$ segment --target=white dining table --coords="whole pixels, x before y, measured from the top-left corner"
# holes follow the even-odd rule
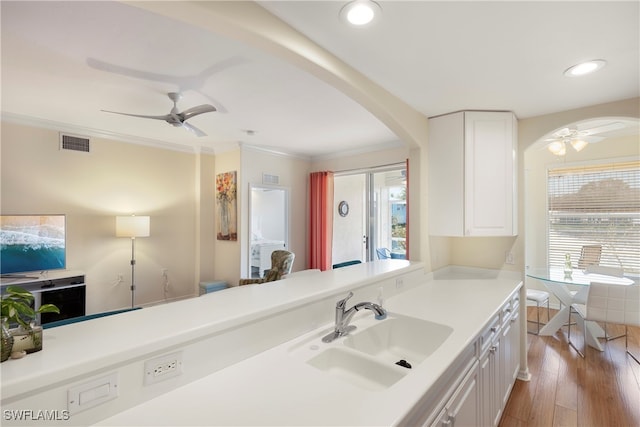
[[[615,284],[623,286],[635,283],[632,279],[625,277],[620,277],[597,273],[588,273],[582,270],[575,269],[569,274],[565,274],[564,268],[527,268],[526,276],[542,281],[545,286],[563,305],[559,312],[551,318],[545,326],[540,329],[539,336],[552,336],[568,321],[571,304],[576,303],[585,304],[590,283],[595,282]],[[588,345],[601,351],[605,350],[597,338],[605,336],[604,331],[596,322],[587,321],[585,329],[585,340]],[[570,292],[570,286],[574,287],[577,292]]]

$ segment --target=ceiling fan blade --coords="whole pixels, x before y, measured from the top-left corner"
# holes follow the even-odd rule
[[[578,131],[580,135],[592,135],[611,131],[621,129],[625,127],[624,123],[618,122],[614,122],[592,128]]]
[[[182,123],[182,127],[195,134],[196,136],[201,137],[207,136],[208,135],[201,130],[194,126],[188,123],[184,122]]]
[[[590,143],[596,143],[601,141],[605,139],[605,137],[594,136],[590,135],[587,135],[583,137],[578,138]]]
[[[135,117],[152,119],[163,120],[167,121],[171,119],[171,115],[154,116],[148,115],[144,115],[125,113],[113,111],[106,110],[102,110],[100,111],[116,114],[130,116]]]
[[[203,104],[195,107],[190,108],[186,110],[179,114],[184,122],[185,121],[197,115],[209,112],[213,112],[217,111],[215,107],[211,105],[207,104]]]
[[[564,128],[552,134],[557,139],[561,138],[565,138],[571,136],[574,131],[572,129],[566,128]]]

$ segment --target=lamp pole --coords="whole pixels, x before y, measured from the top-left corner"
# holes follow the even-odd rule
[[[131,294],[131,307],[134,308],[135,306],[135,250],[135,237],[131,237],[132,247],[131,262],[130,260],[131,266],[131,288],[130,286]]]
[[[135,283],[135,241],[136,237],[148,237],[150,234],[150,216],[116,216],[116,237],[131,237],[131,259],[130,263],[131,267],[131,284],[130,288],[131,292],[131,304],[132,308],[135,308],[135,292],[136,288]]]

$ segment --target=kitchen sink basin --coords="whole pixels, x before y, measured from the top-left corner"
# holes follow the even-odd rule
[[[355,353],[343,348],[335,347],[330,347],[308,361],[307,363],[337,378],[350,383],[361,388],[369,390],[382,390],[388,388],[405,376],[407,372],[403,372],[402,369],[392,364],[388,365],[359,354]]]
[[[453,331],[451,327],[437,323],[411,317],[403,316],[394,314],[385,320],[377,322],[365,329],[353,333],[345,338],[344,345],[355,350],[371,355],[384,362],[393,363],[403,360],[412,365],[420,363],[440,347]]]

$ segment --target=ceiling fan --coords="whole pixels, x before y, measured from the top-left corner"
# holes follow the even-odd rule
[[[555,155],[562,156],[566,154],[566,145],[570,144],[578,153],[590,143],[598,142],[605,138],[604,136],[595,136],[595,135],[623,128],[626,126],[620,122],[612,122],[599,126],[582,130],[575,128],[564,128],[552,134],[552,138],[543,140],[548,143],[546,148]]]
[[[102,110],[100,111],[136,117],[163,120],[176,127],[182,127],[193,133],[199,137],[208,136],[203,131],[192,125],[186,122],[186,120],[198,115],[209,112],[214,112],[217,110],[214,106],[207,104],[200,105],[186,110],[182,112],[179,112],[176,104],[182,97],[181,93],[171,92],[167,95],[173,102],[173,107],[169,113],[161,116],[143,115],[118,112],[114,111]]]

